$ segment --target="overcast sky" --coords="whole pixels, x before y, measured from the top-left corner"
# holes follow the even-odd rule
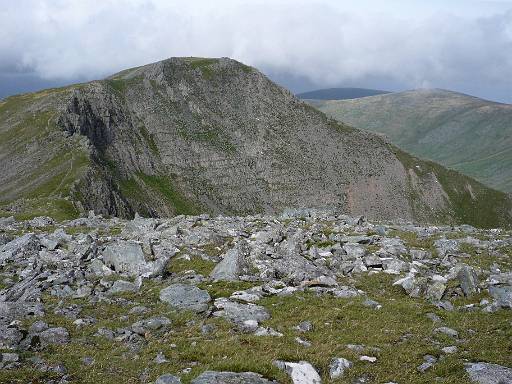
[[[397,90],[425,87],[447,88],[494,100],[512,103],[512,1],[442,0],[360,0],[354,1],[332,0],[193,0],[183,1],[161,0],[1,0],[0,17],[0,96],[55,85],[100,78],[120,70],[174,56],[188,56],[231,57],[256,67],[295,92],[327,87],[350,86]]]

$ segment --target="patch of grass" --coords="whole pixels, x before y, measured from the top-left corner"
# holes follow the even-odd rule
[[[177,132],[179,136],[186,140],[191,140],[202,143],[210,145],[218,149],[230,154],[236,153],[236,149],[235,145],[231,142],[228,136],[222,132],[220,128],[212,126],[208,127],[202,127],[188,128],[184,126],[178,126]]]
[[[158,148],[155,141],[154,140],[154,136],[148,132],[147,128],[144,125],[139,128],[142,135],[144,139],[148,145],[150,149],[153,154],[158,156],[159,154]]]
[[[234,292],[248,289],[257,285],[253,282],[241,281],[220,281],[216,282],[211,282],[201,283],[200,288],[208,291],[212,298],[227,297],[231,296]]]
[[[204,58],[190,58],[189,61],[190,66],[194,69],[199,69],[205,79],[209,80],[213,78],[215,74],[214,70],[211,67],[212,65],[217,63],[218,59]]]
[[[216,265],[216,263],[212,261],[204,259],[198,256],[190,256],[190,261],[185,258],[181,257],[181,253],[171,259],[168,265],[167,272],[172,273],[179,273],[184,272],[189,270],[193,270],[197,273],[201,274],[204,276],[208,276]]]
[[[154,175],[147,175],[141,173],[137,175],[143,180],[146,185],[159,192],[175,209],[175,213],[178,215],[182,214],[189,215],[197,214],[200,210],[190,201],[173,186],[169,178],[169,177]]]
[[[6,209],[6,205],[0,207],[0,215],[9,216],[14,216],[17,221],[29,220],[39,216],[48,216],[59,222],[61,221],[73,219],[79,217],[79,212],[75,207],[72,201],[62,198],[55,198],[49,197],[47,198],[21,199],[17,201],[17,208],[15,212],[7,211]]]

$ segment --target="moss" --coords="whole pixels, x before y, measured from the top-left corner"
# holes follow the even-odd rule
[[[153,134],[150,134],[145,126],[141,126],[139,129],[145,141],[149,147],[149,148],[154,155],[158,156],[159,154],[158,148],[154,139],[154,138]]]

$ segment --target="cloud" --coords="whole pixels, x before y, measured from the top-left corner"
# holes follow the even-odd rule
[[[15,73],[28,73],[48,79],[65,79],[102,77],[122,69],[174,56],[229,56],[269,72],[302,78],[320,87],[341,84],[366,84],[371,80],[397,87],[413,88],[428,85],[448,88],[471,89],[505,95],[512,83],[512,3],[508,1],[486,1],[454,0],[450,2],[402,0],[361,0],[356,2],[329,0],[243,0],[191,1],[143,0],[104,0],[100,2],[73,0],[19,0],[5,3],[0,10],[0,74]]]

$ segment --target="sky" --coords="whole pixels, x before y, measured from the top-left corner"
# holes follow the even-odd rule
[[[121,70],[175,56],[230,57],[256,67],[277,82],[295,92],[334,87],[360,87],[396,91],[419,88],[440,88],[449,89],[501,102],[512,103],[512,0],[492,1],[468,0],[357,0],[192,0],[184,1],[162,0],[0,0],[0,97],[43,88],[102,78]]]

